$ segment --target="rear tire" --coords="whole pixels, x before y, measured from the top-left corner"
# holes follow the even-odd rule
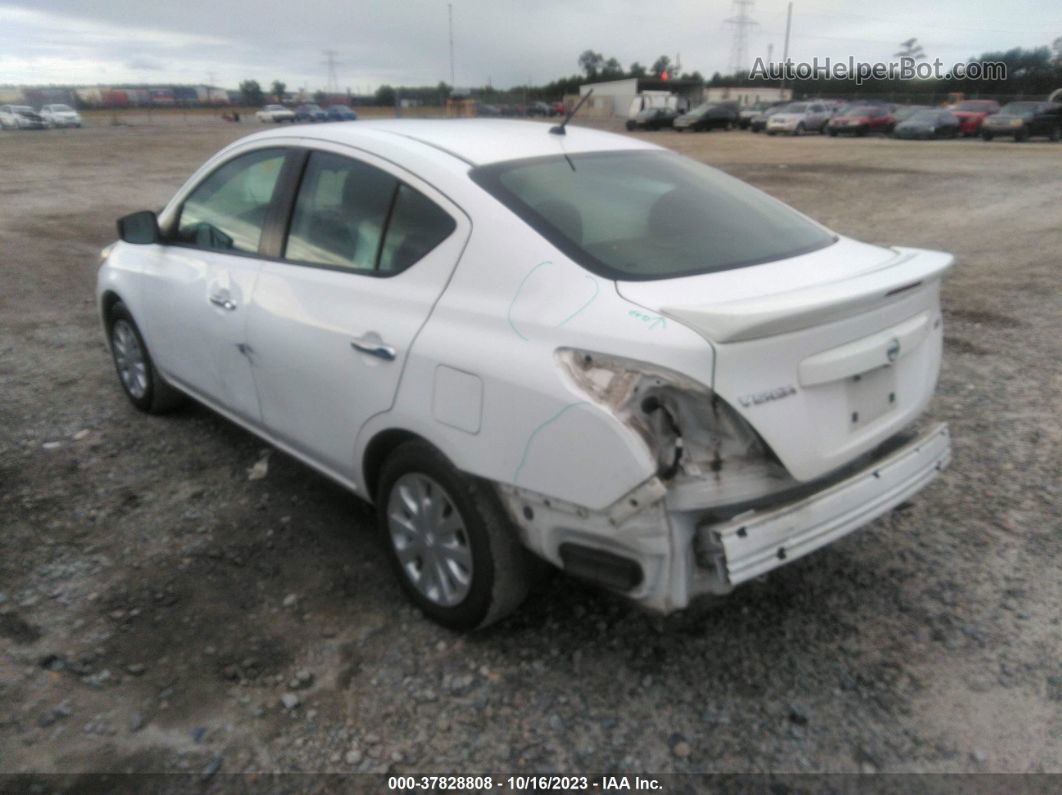
[[[172,410],[187,400],[185,395],[170,385],[160,374],[154,364],[149,351],[137,326],[125,304],[118,300],[110,310],[107,320],[108,339],[119,380],[125,394],[135,408],[146,413],[159,414]]]
[[[994,136],[991,132],[982,132],[981,135],[982,140],[987,142],[992,141]]]
[[[393,569],[403,590],[425,615],[452,630],[467,631],[489,626],[515,610],[526,598],[533,575],[529,552],[520,544],[516,529],[491,486],[484,481],[460,472],[435,448],[423,441],[410,441],[397,448],[386,461],[381,472],[376,497],[379,528]]]

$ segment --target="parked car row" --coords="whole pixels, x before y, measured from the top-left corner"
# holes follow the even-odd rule
[[[493,104],[476,103],[476,115],[480,117],[505,117],[509,118],[522,117],[554,117],[566,114],[568,109],[565,103],[559,101],[550,103],[537,101],[526,105],[522,104]]]
[[[29,106],[19,105],[6,105],[0,106],[0,129],[39,129],[65,127],[82,127],[82,118],[77,111],[65,104],[49,104],[42,107],[39,112]]]
[[[686,112],[682,112],[674,108],[665,106],[654,106],[643,109],[633,118],[627,121],[626,126],[627,130],[655,130],[670,128],[679,131],[708,131],[712,129],[731,129],[740,125],[740,112],[737,104],[732,102],[711,102],[702,104]]]
[[[358,115],[349,107],[344,105],[332,105],[323,109],[319,105],[312,103],[307,103],[298,106],[293,110],[282,105],[276,104],[267,105],[255,113],[257,120],[265,123],[302,122],[355,121]]]
[[[779,103],[740,109],[733,103],[707,103],[684,114],[668,107],[648,107],[626,123],[627,130],[698,130],[746,128],[755,133],[764,132],[771,136],[782,135],[826,134],[832,137],[843,135],[864,136],[877,133],[904,139],[937,139],[979,135],[985,142],[1004,135],[1020,142],[1035,136],[1043,136],[1054,142],[1062,138],[1062,103],[1046,101],[1016,101],[1001,107],[995,100],[965,100],[948,107],[917,105],[902,106],[871,99],[848,103],[837,100],[822,99]]]

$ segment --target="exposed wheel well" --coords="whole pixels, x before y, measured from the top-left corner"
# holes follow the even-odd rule
[[[412,432],[400,429],[390,429],[380,432],[371,440],[366,449],[363,458],[363,471],[367,492],[366,497],[371,501],[375,500],[379,476],[384,463],[392,452],[403,443],[416,440],[431,444],[426,440]]]
[[[109,318],[113,307],[122,300],[117,294],[111,291],[107,291],[103,296],[101,302],[101,316],[105,326]]]

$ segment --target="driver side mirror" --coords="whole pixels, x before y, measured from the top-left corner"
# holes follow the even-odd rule
[[[159,242],[160,234],[156,212],[145,210],[130,214],[118,219],[117,224],[119,238],[126,243],[141,245],[153,244]]]

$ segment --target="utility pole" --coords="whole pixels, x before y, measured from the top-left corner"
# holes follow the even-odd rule
[[[736,77],[742,72],[748,72],[748,37],[750,28],[760,24],[751,18],[750,12],[754,4],[754,0],[733,0],[733,16],[725,20],[725,23],[734,27],[734,38],[732,43],[730,68],[731,74]]]
[[[783,55],[783,70],[787,67],[789,56],[789,47],[793,2],[788,3],[786,28]],[[785,72],[783,72],[781,87],[783,93],[786,85]]]
[[[449,46],[449,49],[451,88],[454,88],[455,84],[454,57],[453,24],[453,7],[451,2],[448,6]]]
[[[337,51],[328,49],[322,51],[325,57],[325,62],[328,72],[328,76],[326,86],[326,91],[329,95],[338,93],[338,81],[336,68],[340,62],[336,60]]]

